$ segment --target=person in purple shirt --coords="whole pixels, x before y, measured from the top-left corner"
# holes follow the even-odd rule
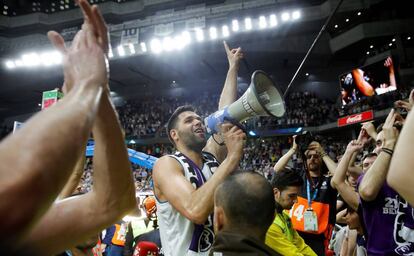
[[[367,251],[368,255],[414,255],[414,244],[406,240],[408,236],[403,237],[401,231],[404,227],[410,231],[409,227],[411,226],[413,215],[406,214],[411,208],[399,194],[386,184],[386,178],[394,147],[398,137],[398,131],[394,126],[396,115],[392,109],[383,126],[382,130],[377,137],[377,144],[376,153],[378,153],[378,157],[367,172],[359,178],[358,185],[362,210],[366,233],[367,243]]]

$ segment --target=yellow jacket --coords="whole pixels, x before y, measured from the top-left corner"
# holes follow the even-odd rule
[[[265,243],[274,250],[279,253],[286,256],[318,256],[304,241],[293,227],[290,218],[286,213],[282,212],[283,213],[276,213],[276,216],[273,222],[267,232],[266,237]]]

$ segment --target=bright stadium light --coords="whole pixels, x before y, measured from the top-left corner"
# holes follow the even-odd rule
[[[223,37],[228,37],[229,35],[229,27],[227,25],[223,25],[222,28],[222,33]]]
[[[284,14],[283,12],[281,16],[282,20],[282,21],[286,22],[286,21],[290,20],[290,14],[288,12],[284,12]]]
[[[277,18],[275,14],[273,14],[269,16],[270,22],[270,27],[274,27],[277,26],[278,22],[277,23]]]
[[[200,42],[204,41],[204,33],[202,29],[198,28],[196,30],[196,39],[199,43]]]
[[[296,10],[297,11],[293,11],[292,14],[292,19],[295,20],[299,19],[301,16],[301,15],[300,11]]]
[[[54,64],[53,62],[53,58],[52,54],[54,53],[49,52],[45,52],[41,54],[40,53],[40,57],[41,63],[42,65],[48,67],[48,66],[52,66]]]
[[[217,39],[218,35],[217,34],[217,28],[215,27],[210,27],[209,31],[210,39],[215,40],[213,39]]]
[[[259,28],[261,29],[265,29],[267,26],[267,22],[265,16],[260,16],[259,19]]]
[[[187,45],[191,43],[191,36],[189,32],[187,31],[183,31],[181,35],[184,45]]]
[[[174,50],[175,47],[173,39],[170,37],[168,36],[163,39],[162,46],[163,50],[168,51],[170,51]]]
[[[135,52],[135,48],[133,44],[131,43],[128,44],[128,45],[130,53],[133,54],[135,54],[136,50]]]
[[[31,67],[36,66],[40,64],[40,59],[38,54],[33,52],[33,53],[24,54],[22,55],[22,59],[24,66]]]
[[[5,65],[7,69],[12,69],[16,67],[15,63],[13,63],[15,62],[11,60],[7,60],[6,62],[5,60]]]
[[[141,51],[145,53],[146,51],[147,53],[147,47],[145,42],[142,42],[140,43]]]
[[[239,31],[239,24],[238,20],[232,20],[232,30],[235,32]]]
[[[247,30],[251,30],[252,28],[252,22],[251,18],[245,18],[245,29]]]
[[[14,61],[15,66],[18,67],[22,67],[24,65],[22,60],[18,59]]]
[[[161,52],[162,52],[163,48],[162,50],[162,45],[160,40],[158,39],[152,39],[150,43],[150,47],[152,52],[157,54]]]
[[[121,57],[125,56],[125,51],[122,45],[119,45],[117,48],[118,55]]]
[[[186,45],[184,39],[182,35],[178,35],[174,37],[172,41],[173,47],[172,45],[173,49],[175,49],[180,50],[184,48]]]
[[[113,57],[113,52],[111,47],[109,47],[108,56],[109,58],[113,58],[114,56]]]

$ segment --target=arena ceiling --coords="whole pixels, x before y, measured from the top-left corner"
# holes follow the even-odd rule
[[[227,61],[221,39],[197,43],[193,43],[183,50],[157,54],[148,53],[135,56],[111,59],[110,82],[114,97],[120,99],[139,98],[157,95],[177,95],[190,91],[204,91],[218,92],[223,83],[227,69]],[[226,40],[231,47],[242,46],[247,60],[241,66],[239,81],[243,84],[249,83],[251,73],[258,69],[268,72],[282,88],[286,87],[337,1],[322,1],[268,0],[279,8],[297,8],[305,11],[302,16],[306,17],[308,10],[312,11],[311,18],[300,19],[294,23],[286,24],[275,29],[253,30],[247,33],[231,34]],[[391,1],[363,1],[351,0],[342,5],[306,62],[302,71],[299,75],[296,84],[307,80],[305,73],[316,74],[320,81],[336,83],[339,73],[366,61],[366,49],[374,42],[378,42],[378,48],[393,38],[392,32],[379,34],[375,39],[369,38],[349,40],[348,45],[335,47],[334,37],[353,29],[370,20],[376,8],[387,6]],[[2,1],[3,14],[0,18],[0,57],[2,62],[20,51],[2,45],[24,36],[43,36],[50,29],[62,30],[69,27],[78,26],[81,22],[80,16],[61,23],[48,23],[47,19],[78,11],[71,1],[55,1],[47,0],[31,1],[22,0],[18,1]],[[6,69],[3,64],[0,68],[1,85],[0,90],[0,119],[21,114],[38,111],[42,91],[49,90],[60,86],[63,80],[60,66],[43,69]],[[216,6],[249,1],[219,1],[183,0],[179,1],[157,0],[165,3],[155,4],[136,12],[131,11],[126,14],[119,14],[104,10],[104,16],[109,24],[119,24],[138,17],[142,20],[149,16],[156,17],[157,13],[165,9],[181,10],[190,5]],[[241,19],[247,15],[258,16],[264,13],[269,13],[269,9],[265,6],[261,8],[252,8],[239,14]],[[109,5],[113,8],[121,7],[135,1],[96,1],[100,6]],[[41,17],[38,23],[20,25],[15,25],[22,17]],[[211,20],[223,22],[224,17],[212,17]],[[228,17],[237,17],[239,13],[231,12]],[[402,14],[404,19],[410,19],[411,14]],[[56,11],[51,13],[52,5]],[[346,22],[349,17],[351,21]]]

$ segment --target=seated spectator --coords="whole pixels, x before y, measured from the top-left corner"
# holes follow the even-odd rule
[[[288,214],[285,213],[284,210],[290,210],[295,202],[297,201],[297,197],[303,184],[303,178],[296,172],[290,169],[286,169],[276,173],[271,182],[273,188],[274,198],[276,202],[276,216],[266,235],[266,244],[274,250],[282,255],[288,256],[291,255],[293,256],[300,255],[316,256],[316,253],[306,244],[302,238],[293,227],[292,223]]]
[[[275,202],[271,186],[265,178],[255,173],[243,172],[227,177],[223,183],[217,187],[214,197],[214,226],[216,237],[209,255],[255,255],[259,256],[268,255],[280,255],[264,244],[266,233],[274,217]]]

